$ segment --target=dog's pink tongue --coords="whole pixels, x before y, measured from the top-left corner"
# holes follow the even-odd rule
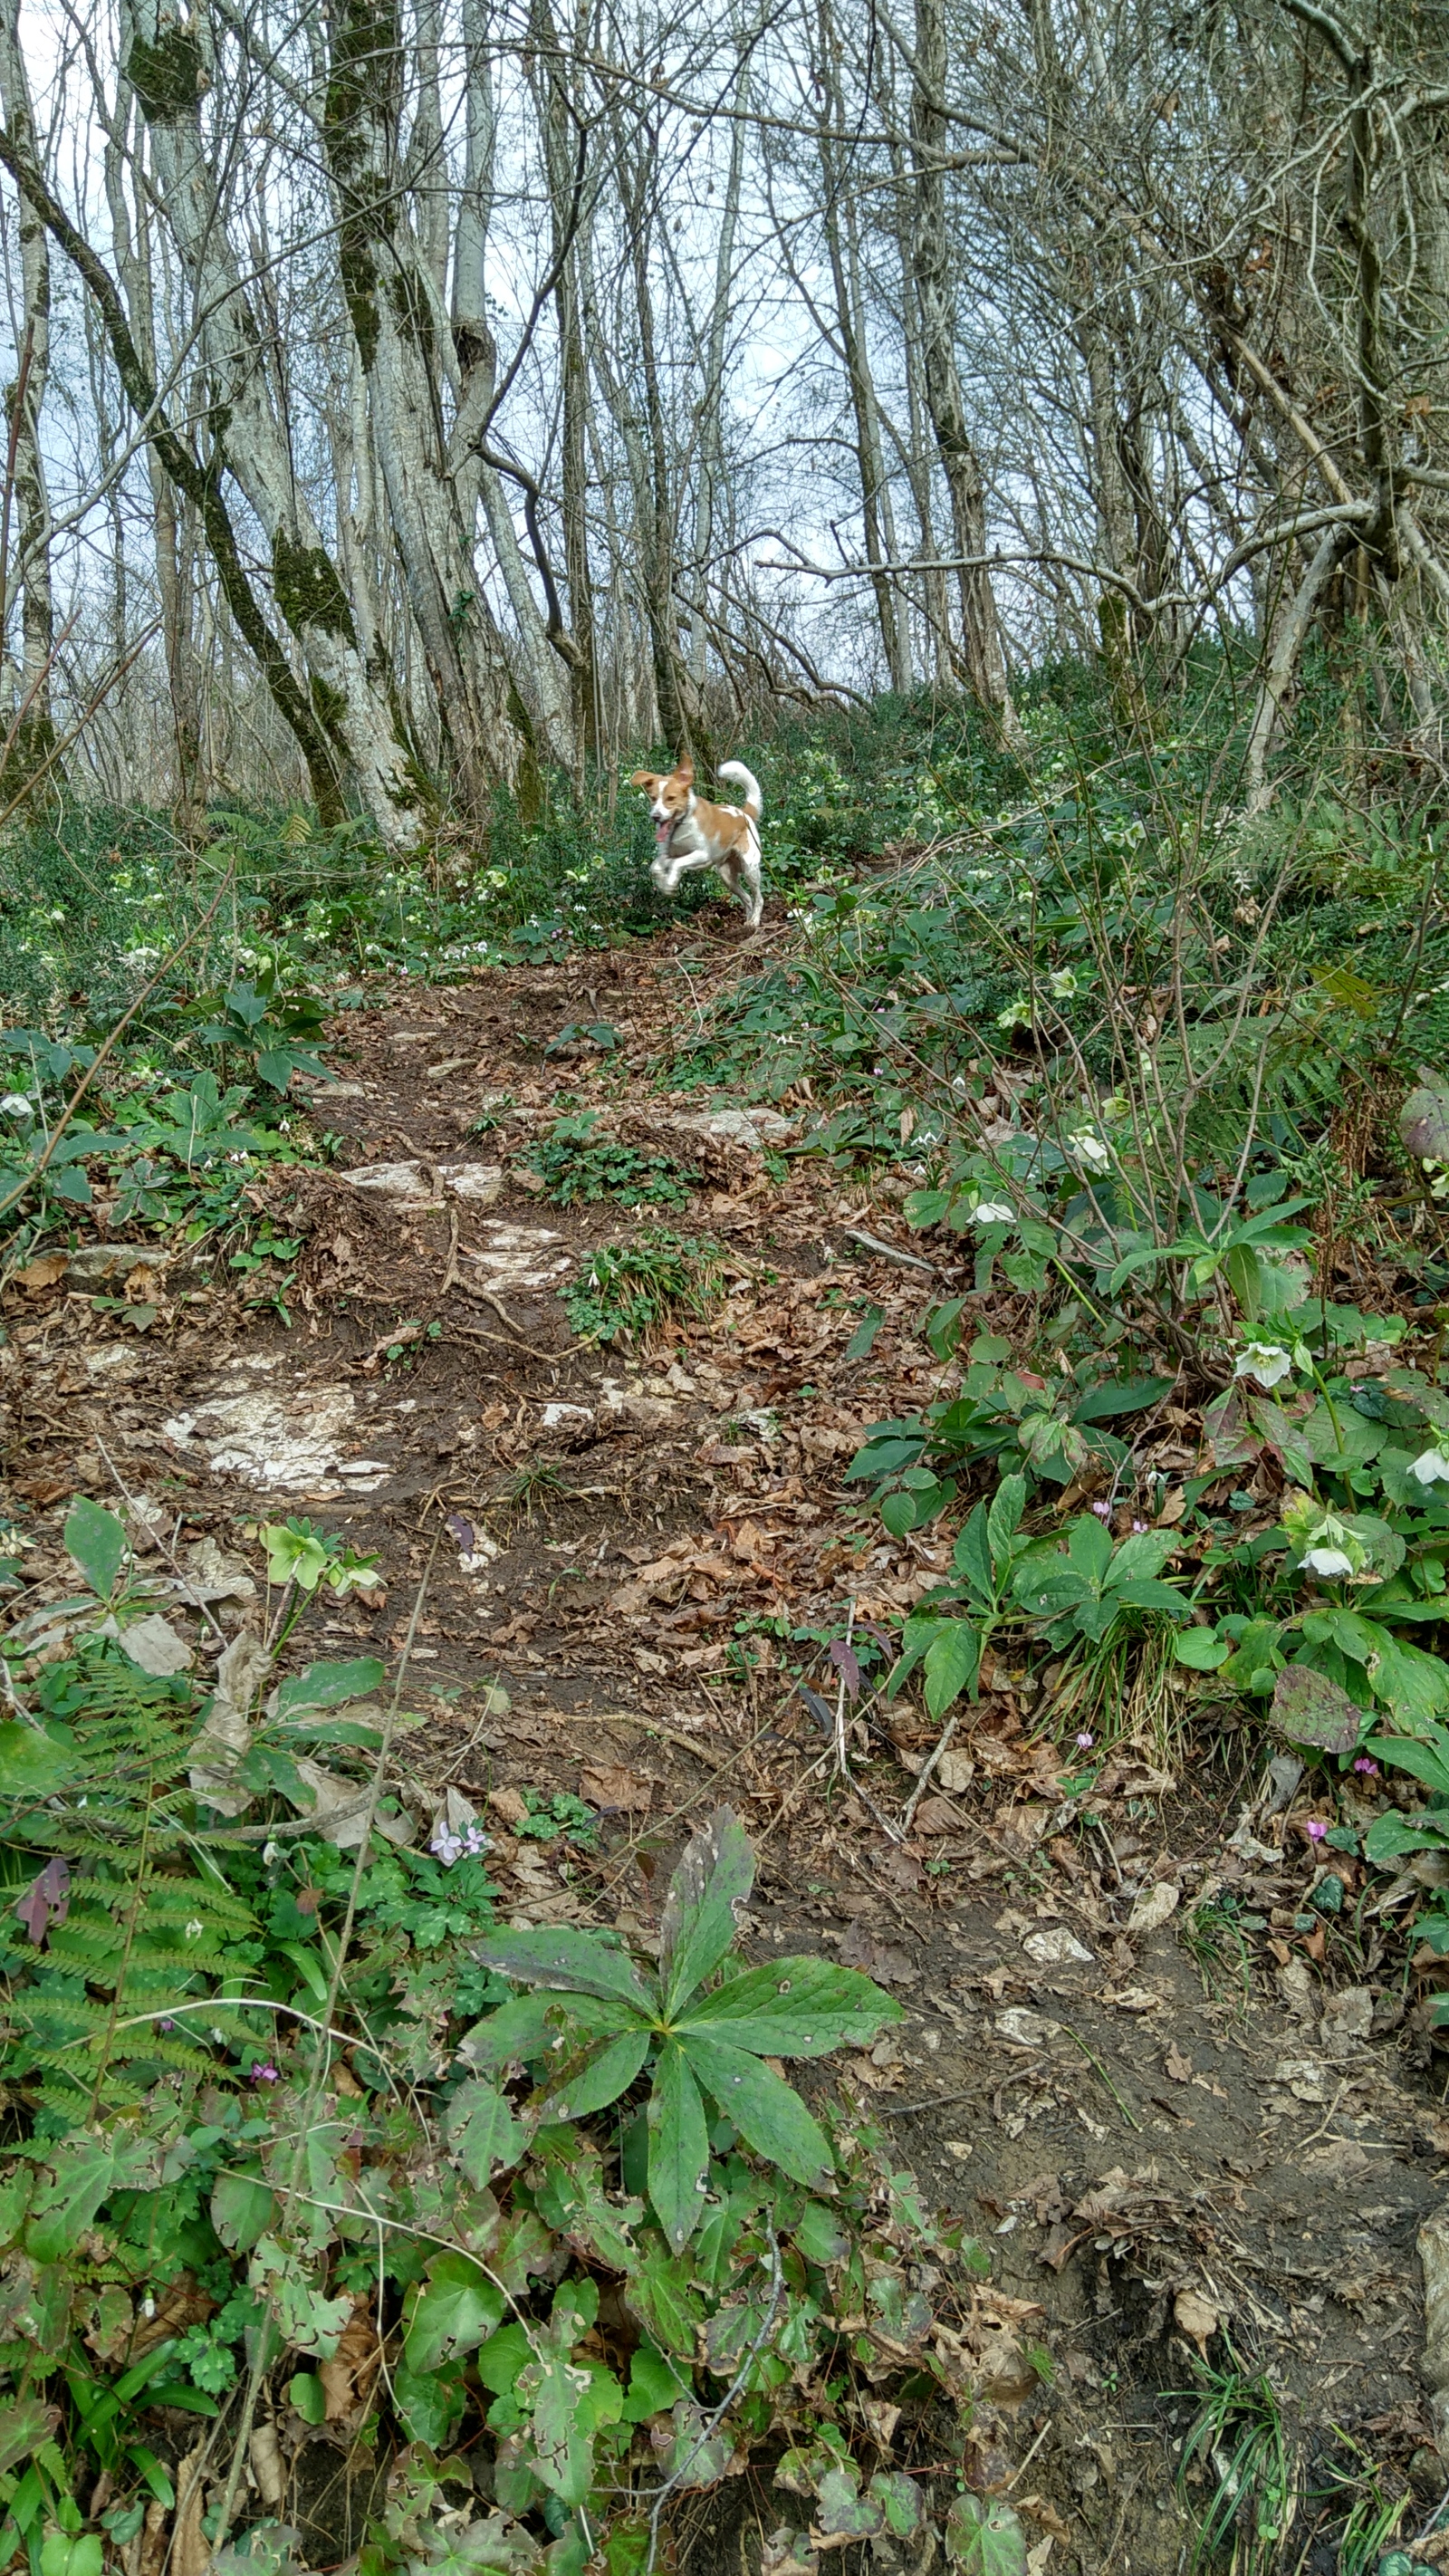
[[[666,847],[673,829],[673,817],[667,817],[662,820],[657,819],[655,824],[657,845],[661,850]]]

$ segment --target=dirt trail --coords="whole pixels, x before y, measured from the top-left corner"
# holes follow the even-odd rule
[[[1443,2482],[1417,2369],[1422,2333],[1415,2232],[1440,2199],[1449,2128],[1392,1975],[1367,1931],[1355,1965],[1297,1921],[1312,1850],[1257,1775],[1173,1781],[1154,1746],[1126,1745],[1100,1775],[1095,1834],[1066,1829],[1058,1756],[1003,1667],[908,1843],[895,1843],[832,1770],[827,1737],[780,1667],[814,1651],[789,1630],[832,1632],[906,1608],[939,1574],[946,1551],[843,1509],[840,1476],[864,1423],[923,1399],[939,1374],[911,1330],[929,1299],[968,1282],[883,1257],[860,1234],[921,1258],[891,1199],[782,1155],[807,1106],[743,1118],[730,1097],[647,1091],[643,1060],[688,1035],[738,941],[695,929],[685,947],[511,974],[462,990],[404,989],[338,1027],[335,1083],[314,1105],[337,1156],[271,1206],[273,1226],[305,1229],[288,1330],[175,1260],[156,1321],[142,1334],[62,1280],[8,1311],[9,1456],[39,1526],[77,1489],[169,1506],[203,1531],[304,1510],[380,1555],[386,1602],[341,1605],[304,1642],[396,1655],[429,1563],[407,1697],[428,1722],[405,1740],[399,1793],[420,1808],[448,1782],[489,1812],[508,1912],[532,1920],[616,1921],[647,1941],[666,1870],[691,1819],[721,1796],[740,1809],[761,1851],[752,1944],[824,1949],[890,1984],[909,2016],[872,2054],[831,2073],[989,2248],[1007,2338],[965,2455],[972,2482],[1008,2490],[1034,2535],[1032,2569],[1176,2570],[1212,2483],[1175,2484],[1195,2351],[1222,2325],[1247,2369],[1267,2368],[1312,2489],[1346,2433],[1370,2461],[1412,2464],[1425,2520]],[[699,1186],[674,1222],[723,1246],[728,1292],[718,1313],[643,1355],[573,1345],[558,1290],[584,1251],[632,1230],[617,1202],[560,1210],[531,1188],[522,1158],[563,1091],[613,1135],[690,1167]],[[882,1814],[897,1817],[929,1730],[850,1721],[850,1754]],[[524,1789],[579,1792],[602,1814],[598,1851],[512,1839]],[[1178,1936],[1193,1907],[1234,1895],[1255,1937],[1202,1962]],[[1278,2553],[1283,2568],[1331,2569],[1310,2498]],[[733,2502],[719,2494],[699,2506],[708,2552],[735,2567]],[[620,1044],[543,1054],[586,1004]],[[848,1356],[864,1311],[882,1315],[869,1350]]]

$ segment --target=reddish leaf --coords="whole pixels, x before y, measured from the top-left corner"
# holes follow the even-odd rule
[[[65,1859],[56,1854],[23,1892],[14,1909],[32,1940],[38,1946],[45,1947],[50,1926],[63,1924],[68,1913],[70,1872]]]
[[[1338,1754],[1351,1752],[1358,1743],[1365,1724],[1365,1715],[1338,1684],[1310,1667],[1300,1664],[1288,1667],[1277,1676],[1270,1715],[1272,1726],[1291,1742]]]

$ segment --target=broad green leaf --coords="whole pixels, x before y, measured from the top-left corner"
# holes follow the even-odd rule
[[[1449,1745],[1443,1744],[1444,1730],[1435,1729],[1442,1741],[1439,1748],[1411,1738],[1374,1736],[1369,1739],[1367,1750],[1391,1767],[1409,1773],[1434,1793],[1449,1796]]]
[[[1216,1670],[1227,1662],[1233,1650],[1231,1640],[1204,1626],[1193,1626],[1177,1637],[1175,1644],[1176,1660],[1191,1669],[1201,1671]]]
[[[116,2157],[111,2147],[87,2135],[72,2140],[56,2153],[53,2176],[41,2183],[24,2237],[26,2252],[41,2265],[56,2263],[74,2249],[116,2183]]]
[[[583,2505],[593,2483],[593,2435],[603,2423],[619,2421],[623,2399],[619,2384],[602,2365],[577,2361],[560,2352],[537,2364],[538,2384],[532,2395],[532,2429],[536,2474],[568,2505]],[[518,2388],[526,2386],[530,2373],[523,2373]]]
[[[418,2375],[431,2372],[441,2363],[473,2350],[500,2324],[505,2304],[502,2290],[464,2253],[444,2253],[433,2260],[409,2321],[404,2350],[407,2367]]]
[[[1093,1514],[1083,1514],[1072,1523],[1067,1533],[1067,1555],[1071,1565],[1093,1588],[1098,1588],[1108,1577],[1114,1553],[1114,1542],[1106,1525]]]
[[[860,2471],[851,2463],[831,2465],[820,2477],[817,2488],[818,2508],[813,2520],[816,2530],[830,2538],[843,2537],[852,2541],[879,2536],[886,2523],[881,2504],[860,2494]]]
[[[988,1533],[988,1515],[985,1505],[977,1503],[956,1541],[953,1556],[954,1567],[970,1586],[983,1607],[988,1607],[994,1602],[996,1589],[993,1575],[993,1551]]]
[[[798,2094],[766,2065],[742,2048],[723,2044],[695,2030],[680,2035],[679,2045],[686,2051],[690,2067],[749,2146],[812,2190],[828,2184],[833,2177],[833,2159],[827,2139]]]
[[[650,2048],[652,2033],[648,2028],[635,2028],[613,2038],[601,2040],[570,2063],[560,2079],[557,2092],[550,2094],[543,2108],[549,2118],[579,2120],[601,2109],[617,2099],[637,2078]]]
[[[109,1601],[114,1593],[126,1551],[125,1527],[113,1512],[81,1496],[72,1503],[63,1531],[65,1546],[94,1592],[103,1600]]]
[[[447,2128],[460,2167],[467,2180],[480,2190],[488,2185],[495,2173],[516,2163],[525,2146],[525,2135],[504,2097],[491,2085],[479,2080],[464,2084],[449,2102]]]
[[[835,2214],[826,2204],[812,2200],[806,2202],[792,2231],[794,2242],[807,2260],[821,2267],[844,2260],[850,2249],[850,2242]]]
[[[495,2395],[505,2395],[511,2391],[520,2372],[533,2356],[528,2332],[521,2323],[515,2321],[501,2327],[486,2339],[474,2355],[472,2366],[483,2385]]]
[[[1114,1588],[1120,1588],[1125,1582],[1156,1578],[1173,1552],[1176,1542],[1171,1533],[1147,1531],[1133,1534],[1121,1542],[1113,1553],[1106,1580]]]
[[[1114,1581],[1104,1596],[1104,1607],[1110,1611],[1113,1604],[1164,1613],[1180,1620],[1189,1615],[1189,1608],[1182,1595],[1171,1586],[1151,1578],[1131,1578],[1119,1585]]]
[[[311,1665],[303,1673],[283,1680],[278,1689],[277,1718],[286,1719],[305,1710],[337,1706],[362,1698],[379,1687],[385,1679],[385,1666],[376,1658],[366,1657],[338,1663],[326,1662]]]
[[[495,1931],[473,1945],[473,1955],[479,1962],[522,1984],[565,1990],[571,1988],[593,1996],[622,1997],[644,2012],[653,2011],[654,1999],[633,1962],[623,1952],[605,1942],[601,1936],[563,1927]]]
[[[901,2007],[866,1976],[822,1958],[803,1955],[752,1969],[712,1992],[698,1996],[675,2025],[681,2034],[696,2033],[761,2056],[810,2057],[822,2055],[843,2044],[864,2045],[883,2025],[902,2019]]]
[[[1368,1668],[1375,1693],[1388,1704],[1401,1724],[1409,1726],[1432,1719],[1449,1706],[1449,1665],[1413,1646],[1385,1637],[1375,1652]]]
[[[314,2373],[297,2373],[288,2384],[287,2394],[290,2403],[305,2422],[314,2426],[323,2423],[326,2413],[326,2393],[320,2378]]]
[[[1298,1428],[1298,1435],[1311,1458],[1319,1465],[1340,1473],[1363,1466],[1376,1456],[1389,1436],[1387,1426],[1367,1419],[1341,1398],[1331,1408],[1322,1397]]]
[[[1026,1482],[1023,1476],[1015,1473],[1003,1479],[989,1507],[987,1518],[987,1534],[992,1562],[998,1584],[1010,1561],[1011,1543],[1019,1527],[1025,1506]]]
[[[460,2054],[471,2064],[486,2068],[497,2068],[514,2061],[527,2063],[551,2051],[562,2030],[592,2036],[628,2027],[636,2017],[632,2006],[621,1999],[544,1989],[517,1997],[474,2026],[461,2043]]]
[[[754,1882],[755,1860],[747,1835],[732,1811],[722,1807],[693,1835],[673,1876],[661,1921],[660,1970],[666,2013],[672,2013],[705,1977],[717,1967],[737,1937],[737,1909],[747,1901]]]
[[[648,2192],[669,2244],[677,2252],[689,2240],[700,2215],[709,2153],[704,2110],[695,2077],[680,2044],[671,2039],[660,2053],[648,2107]]]
[[[629,2303],[663,2351],[678,2356],[686,2370],[692,2363],[704,2317],[703,2303],[690,2277],[690,2265],[655,2242],[647,2245],[643,2257],[629,2277]]]
[[[446,2453],[469,2400],[461,2369],[456,2367],[442,2372],[415,2372],[404,2363],[393,2369],[390,2392],[407,2437],[439,2456]]]
[[[78,1751],[24,1723],[0,1721],[0,1797],[27,1803],[42,1800],[56,1792],[73,1774],[81,1760]]]
[[[882,2470],[871,2475],[868,2492],[882,2507],[887,2528],[898,2537],[908,2537],[919,2528],[922,2517],[922,2491],[912,2478],[902,2471]]]
[[[948,2557],[964,2576],[1026,2576],[1028,2561],[1026,2535],[1017,2513],[1004,2499],[967,2494],[956,2496],[947,2513],[945,2534]]]
[[[27,2458],[53,2437],[60,2420],[60,2408],[43,2403],[40,2397],[31,2395],[0,2409],[0,2476]]]
[[[966,1620],[940,1622],[925,1655],[924,1668],[926,1707],[931,1719],[940,1718],[963,1692],[973,1690],[980,1664],[981,1640],[978,1631]]]
[[[1425,1849],[1449,1849],[1449,1811],[1440,1816],[1427,1813],[1409,1816],[1386,1812],[1374,1818],[1366,1833],[1363,1846],[1365,1857],[1376,1866],[1384,1866],[1410,1853]]]
[[[287,1091],[294,1066],[292,1053],[284,1049],[264,1049],[257,1053],[255,1059],[256,1069],[261,1079],[280,1094]]]
[[[263,2179],[234,2171],[225,2171],[217,2176],[210,2202],[211,2221],[222,2243],[234,2252],[246,2253],[274,2223],[277,2207],[275,2195]]]
[[[668,2410],[683,2397],[691,2394],[690,2388],[675,2366],[645,2337],[636,2348],[632,2361],[628,2389],[623,2410],[623,2420],[632,2423],[643,2423]]]
[[[1365,1724],[1365,1714],[1331,1678],[1301,1663],[1287,1667],[1276,1678],[1269,1721],[1288,1741],[1339,1754],[1354,1750]]]

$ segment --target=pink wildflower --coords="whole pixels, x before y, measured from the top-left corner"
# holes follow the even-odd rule
[[[1306,1825],[1306,1830],[1309,1840],[1316,1845],[1325,1839],[1328,1829],[1324,1823],[1316,1819],[1309,1819]]]

